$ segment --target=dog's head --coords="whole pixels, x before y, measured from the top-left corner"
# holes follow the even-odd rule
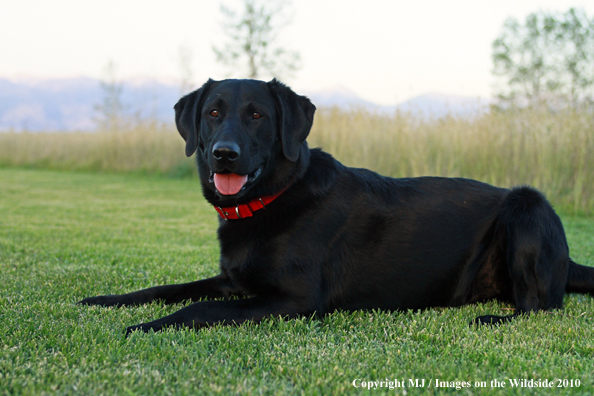
[[[298,95],[285,85],[276,80],[267,82],[252,80],[229,80],[217,81],[209,80],[199,89],[181,98],[175,106],[177,129],[186,142],[186,155],[190,156],[196,151],[199,172],[205,197],[215,205],[236,204],[258,196],[273,194],[286,187],[296,175],[298,169],[307,166],[309,152],[306,140],[312,125],[315,107],[307,98]]]

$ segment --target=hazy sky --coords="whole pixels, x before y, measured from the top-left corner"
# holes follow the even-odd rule
[[[594,1],[514,0],[383,1],[377,0],[292,0],[292,22],[281,32],[279,39],[287,47],[301,53],[303,68],[288,83],[295,89],[313,91],[339,85],[348,88],[363,98],[381,104],[394,104],[414,96],[429,92],[489,97],[493,82],[491,71],[491,44],[498,35],[505,19],[510,16],[523,20],[527,14],[538,10],[565,11],[571,6],[584,8],[591,18],[594,13]],[[193,55],[192,66],[195,84],[199,85],[209,77],[219,79],[227,77],[227,70],[217,64],[211,47],[225,41],[221,27],[220,3],[234,8],[240,0],[107,0],[97,1],[75,0],[20,0],[3,2],[0,13],[0,77],[65,77],[80,76],[101,77],[106,64],[112,59],[117,65],[118,75],[123,78],[138,77],[180,79],[179,52],[181,47],[188,48]]]

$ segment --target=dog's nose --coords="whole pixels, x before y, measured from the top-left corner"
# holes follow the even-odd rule
[[[222,161],[233,162],[239,157],[240,153],[240,148],[236,143],[232,142],[218,141],[213,147],[213,151],[212,151],[214,158],[218,161]]]

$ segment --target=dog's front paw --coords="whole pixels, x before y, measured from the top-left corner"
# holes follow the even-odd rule
[[[125,334],[125,337],[128,338],[133,332],[138,331],[142,332],[147,333],[151,331],[157,332],[163,330],[165,325],[161,320],[151,322],[147,323],[143,323],[138,325],[127,327]]]
[[[155,332],[161,331],[167,328],[175,328],[179,329],[185,327],[196,327],[191,324],[184,321],[183,315],[180,315],[180,310],[168,316],[158,319],[154,321],[133,326],[128,327],[125,334],[126,338],[131,334],[136,331],[141,331],[147,333],[151,331],[151,330]]]
[[[102,295],[104,296],[89,297],[77,302],[77,305],[98,305],[108,307],[114,306],[115,307],[119,307],[124,305],[128,305],[128,303],[124,297],[120,295]]]
[[[126,328],[125,334],[125,338],[128,338],[132,333],[136,331],[147,332],[150,330],[150,327],[145,327],[145,324],[140,324],[138,325],[130,326]]]

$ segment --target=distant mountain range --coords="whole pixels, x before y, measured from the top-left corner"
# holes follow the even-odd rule
[[[455,95],[449,95],[437,93],[429,93],[412,98],[397,105],[391,106],[384,106],[373,103],[360,98],[356,94],[341,86],[338,86],[321,91],[305,93],[317,107],[330,106],[338,106],[344,108],[360,107],[388,114],[398,111],[426,118],[441,118],[447,115],[462,117],[468,117],[488,111],[492,101],[484,98]]]
[[[0,78],[0,130],[31,131],[60,131],[91,130],[95,128],[94,119],[97,115],[94,106],[101,103],[104,94],[98,80],[82,77],[68,79],[12,81]],[[457,116],[468,116],[488,110],[489,101],[485,99],[446,95],[436,93],[419,96],[395,106],[381,106],[362,99],[352,92],[339,86],[320,91],[305,93],[317,107],[338,106],[343,108],[360,107],[381,112],[392,113],[398,110],[425,117],[439,118],[449,114]],[[129,80],[123,82],[121,99],[129,116],[142,119],[151,117],[162,122],[173,123],[173,106],[181,95],[179,86],[154,80]]]
[[[98,80],[84,77],[68,79],[12,82],[6,79],[0,79],[0,130],[54,131],[92,130],[95,126],[94,119],[97,115],[94,106],[101,103],[104,95],[103,91]],[[121,99],[127,114],[141,118],[150,116],[162,121],[171,121],[173,117],[173,106],[180,97],[179,87],[151,80],[137,81],[123,81]]]

